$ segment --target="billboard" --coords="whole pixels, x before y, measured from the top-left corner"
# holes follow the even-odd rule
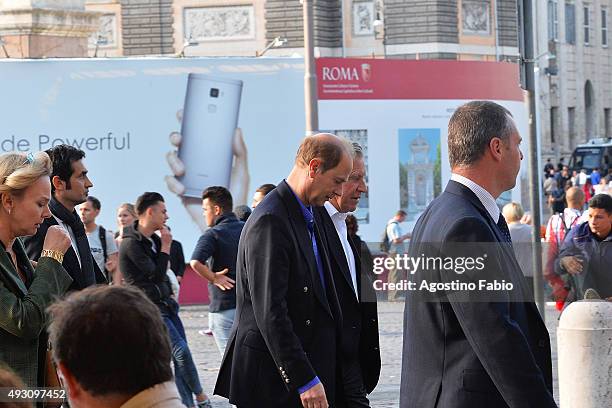
[[[304,134],[304,71],[302,58],[128,58],[122,59],[0,60],[0,73],[5,87],[0,103],[0,151],[40,151],[64,142],[85,150],[85,162],[94,185],[89,193],[102,201],[101,224],[110,229],[116,229],[115,211],[122,202],[132,202],[144,191],[159,191],[166,199],[171,229],[189,256],[204,226],[199,195],[206,185],[229,185],[236,204],[250,204],[254,190],[263,183],[278,183],[289,173],[298,145]],[[447,122],[455,107],[472,98],[497,100],[512,111],[522,134],[526,134],[526,113],[517,83],[518,73],[515,64],[449,61],[413,61],[342,59],[319,59],[317,63],[320,128],[359,142],[364,148],[370,190],[357,211],[362,238],[375,242],[386,223],[399,207],[408,210],[412,223],[430,200],[442,189],[450,176],[445,142]],[[520,201],[519,188],[507,194]]]

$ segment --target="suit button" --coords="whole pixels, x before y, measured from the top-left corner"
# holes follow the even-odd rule
[[[541,347],[546,347],[547,345],[547,341],[542,339],[538,341],[538,346]]]
[[[371,323],[376,323],[377,320],[374,318],[372,318],[371,321]]]
[[[307,325],[305,326],[310,326],[311,325],[311,321],[310,320],[306,320],[305,324]]]
[[[374,347],[373,349],[376,351],[380,350],[379,349],[379,347]]]
[[[306,285],[303,289],[303,292],[306,293],[308,292],[308,288]]]
[[[357,330],[357,326],[352,326],[353,331],[354,330]]]

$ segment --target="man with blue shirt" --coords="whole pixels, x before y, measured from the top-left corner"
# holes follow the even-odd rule
[[[203,201],[202,205],[204,218],[209,229],[205,231],[198,241],[190,263],[191,267],[200,275],[209,281],[208,285],[210,298],[209,313],[210,327],[219,350],[223,356],[234,320],[236,304],[235,278],[236,260],[240,235],[244,225],[232,211],[233,203],[231,193],[225,187],[213,186],[206,189],[202,195]],[[211,258],[210,269],[205,263]]]
[[[337,379],[341,370],[337,363],[342,327],[342,315],[330,269],[328,254],[321,240],[321,233],[314,221],[312,206],[321,206],[328,200],[342,194],[342,186],[347,181],[352,170],[353,156],[352,147],[347,141],[330,134],[320,134],[305,138],[299,147],[292,172],[254,210],[244,227],[240,241],[236,266],[236,295],[237,299],[236,320],[220,370],[214,394],[224,396],[240,408],[258,407],[275,408],[327,408],[336,398]]]

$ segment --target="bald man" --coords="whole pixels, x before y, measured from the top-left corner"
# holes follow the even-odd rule
[[[339,376],[336,351],[339,346],[339,334],[342,329],[342,317],[326,250],[322,243],[319,228],[315,225],[312,207],[321,206],[328,200],[341,195],[343,186],[351,174],[353,163],[353,148],[347,141],[330,134],[320,134],[304,139],[299,148],[292,171],[253,211],[244,227],[239,244],[236,268],[236,286],[237,308],[233,331],[220,370],[214,394],[224,396],[240,408],[256,407],[277,408],[327,408],[336,396],[336,380]]]

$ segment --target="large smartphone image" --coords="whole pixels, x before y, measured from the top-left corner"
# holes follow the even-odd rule
[[[238,118],[243,82],[239,80],[228,79],[199,74],[189,73],[181,129],[182,139],[178,152],[178,156],[185,165],[185,174],[178,178],[185,187],[184,196],[199,198],[206,187],[218,185],[228,188],[231,174],[232,160],[232,143],[234,132],[238,123]]]

